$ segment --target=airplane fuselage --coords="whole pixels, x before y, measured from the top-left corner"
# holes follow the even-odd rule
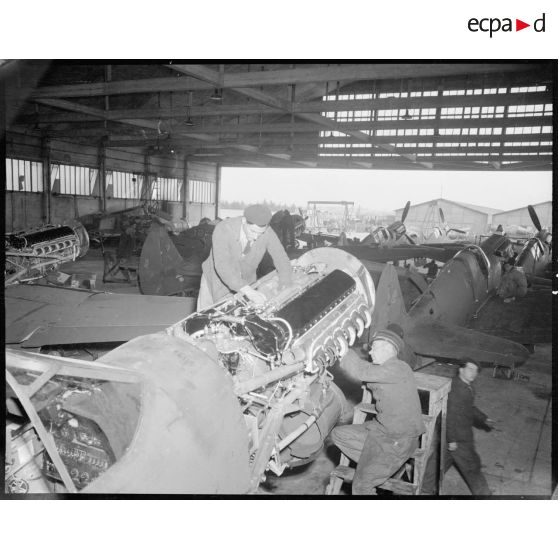
[[[436,278],[414,304],[410,310],[408,316],[410,320],[438,320],[444,323],[464,326],[494,291],[500,282],[502,273],[500,259],[493,253],[508,241],[503,236],[493,235],[479,246],[471,245],[458,252],[441,270]]]
[[[546,277],[548,274],[551,262],[551,253],[549,245],[542,241],[536,237],[532,237],[525,245],[518,257],[515,266],[522,267],[527,276]]]

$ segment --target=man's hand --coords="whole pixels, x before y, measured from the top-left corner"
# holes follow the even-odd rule
[[[264,294],[257,291],[250,286],[246,286],[242,288],[241,287],[240,292],[250,300],[254,305],[260,306],[264,304],[268,300]]]
[[[450,442],[448,445],[449,452],[450,451],[456,451],[458,446],[457,442]]]

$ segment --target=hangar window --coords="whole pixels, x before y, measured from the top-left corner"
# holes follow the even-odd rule
[[[479,118],[480,111],[480,107],[465,107],[464,110],[464,118]]]
[[[414,91],[410,92],[410,97],[425,97],[438,96],[438,91],[436,90],[433,90],[429,91]]]
[[[43,164],[40,162],[17,159],[6,158],[6,184],[7,190],[17,191],[38,192],[43,192]]]
[[[463,107],[443,107],[441,110],[441,119],[456,118],[462,118],[463,112]]]
[[[505,132],[507,135],[514,134],[536,134],[541,133],[541,126],[533,126],[531,127],[507,127]]]
[[[51,182],[52,192],[65,195],[75,195],[88,196],[93,195],[93,191],[98,179],[98,169],[73,165],[55,164],[51,164]]]
[[[346,133],[340,132],[336,130],[323,130],[321,131],[320,132],[320,137],[329,137],[333,136],[334,137],[346,137],[347,135]]]
[[[383,92],[378,94],[378,98],[404,98],[408,97],[408,93],[406,92]]]
[[[397,120],[401,116],[405,115],[405,109],[382,109],[377,111],[377,119],[382,121],[385,120]]]
[[[215,203],[215,183],[209,181],[195,180],[188,180],[189,190],[189,201],[195,203],[206,203],[210,204]]]
[[[153,200],[175,201],[181,201],[182,180],[174,178],[165,178],[159,177],[153,182],[152,197]]]
[[[502,128],[480,128],[478,133],[481,135],[500,135],[502,132]],[[477,133],[476,131],[473,133]]]
[[[428,129],[428,128],[424,129],[421,129],[419,133],[419,135],[434,135],[434,129],[432,128]]]
[[[436,109],[434,108],[422,108],[420,111],[420,119],[434,119],[436,115]]]
[[[369,121],[373,119],[374,112],[370,110],[363,110],[361,111],[344,111],[332,112],[326,113],[327,116],[334,119],[339,122]]]
[[[532,105],[511,105],[508,110],[510,115],[520,117],[550,115],[552,114],[552,104],[534,104]]]
[[[547,90],[547,86],[523,86],[521,87],[513,87],[510,89],[510,93],[515,93],[536,92],[543,92]]]
[[[106,180],[107,190],[113,198],[128,199],[140,199],[144,177],[140,174],[134,174],[126,172],[111,171],[107,171],[106,176]]]

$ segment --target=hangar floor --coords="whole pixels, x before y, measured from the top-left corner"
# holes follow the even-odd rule
[[[489,433],[475,429],[475,435],[477,450],[481,457],[484,472],[489,486],[495,496],[551,496],[551,449],[552,345],[537,345],[535,352],[519,371],[530,380],[517,381],[494,378],[490,369],[484,370],[476,381],[476,405],[496,421],[494,430]],[[323,494],[330,472],[339,462],[339,450],[328,443],[318,459],[300,470],[289,471],[281,477],[269,476],[263,488],[273,495]],[[456,469],[452,466],[446,474],[443,486],[443,496],[471,496],[468,488]],[[342,388],[350,403],[354,404],[360,400],[361,394],[360,386],[349,379],[336,377],[336,382]],[[456,373],[456,366],[435,363],[420,371],[450,378]]]
[[[547,344],[536,346],[535,352],[519,371],[526,377],[522,382],[493,378],[489,369],[485,370],[476,381],[476,405],[496,421],[495,430],[489,433],[479,430],[475,431],[477,447],[489,486],[495,496],[536,496],[549,497],[551,493],[551,447],[552,345]],[[270,474],[262,487],[268,494],[280,496],[299,495],[323,495],[331,470],[338,464],[339,454],[337,449],[326,442],[326,446],[317,460],[306,466],[286,472],[281,478]],[[95,273],[97,277],[96,289],[120,293],[138,293],[138,286],[125,283],[102,283],[103,263],[100,250],[92,248],[84,259],[63,265],[61,271],[68,273]],[[468,488],[456,469],[452,467],[446,475],[442,491],[445,496],[463,496],[470,495]],[[337,377],[336,382],[345,393],[350,403],[354,404],[360,400],[361,392],[360,385],[345,377]],[[455,373],[456,367],[444,364],[432,364],[421,371],[451,378]]]

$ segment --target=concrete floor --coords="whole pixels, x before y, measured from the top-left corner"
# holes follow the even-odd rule
[[[551,496],[551,441],[552,345],[537,345],[535,352],[520,370],[529,380],[518,381],[493,378],[491,370],[485,369],[476,381],[476,405],[496,422],[494,430],[490,433],[475,429],[476,448],[482,460],[483,470],[490,488],[495,496]],[[338,449],[327,442],[324,450],[316,461],[298,470],[292,470],[280,477],[270,474],[263,488],[273,495],[324,494],[331,470],[338,464],[339,453]],[[446,474],[443,485],[443,496],[470,496],[469,488],[453,466]],[[335,378],[353,405],[360,397],[360,388],[345,378]],[[446,377],[453,377],[457,367],[445,364],[434,363],[420,371]]]
[[[69,274],[76,273],[92,273],[96,275],[96,279],[95,290],[119,293],[140,294],[137,283],[121,283],[117,282],[103,283],[103,279],[104,263],[101,249],[94,246],[88,250],[86,255],[82,258],[73,262],[66,262],[59,267],[59,271]],[[134,261],[139,262],[139,257],[134,256]],[[115,251],[113,246],[108,249]],[[117,278],[123,278],[119,274]]]
[[[527,378],[522,381],[493,378],[491,370],[485,369],[476,381],[476,405],[496,421],[495,430],[489,433],[479,430],[475,431],[477,450],[481,457],[484,472],[490,488],[495,496],[551,496],[551,442],[552,344],[537,345],[534,353],[519,371]],[[261,489],[272,495],[322,495],[328,482],[330,471],[338,464],[339,451],[327,441],[323,451],[313,463],[297,469],[286,471],[280,478],[271,473]],[[100,249],[92,248],[84,259],[64,264],[60,269],[66,273],[79,272],[97,273],[96,289],[119,293],[139,293],[138,286],[122,283],[102,283],[103,265]],[[456,469],[452,467],[446,475],[443,486],[443,495],[470,495],[468,488]],[[361,387],[347,377],[335,377],[336,382],[353,405],[361,400]],[[452,377],[456,370],[455,366],[434,363],[420,371],[441,376]]]

